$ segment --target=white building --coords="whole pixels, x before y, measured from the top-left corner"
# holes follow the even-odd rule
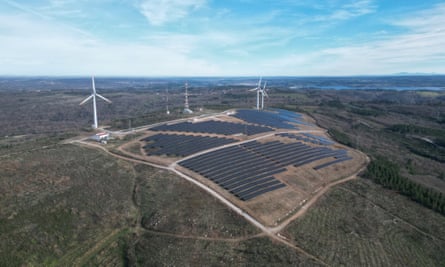
[[[102,143],[106,144],[109,139],[110,135],[109,133],[103,132],[99,132],[101,133],[97,133],[89,138],[91,138],[91,139],[96,141]]]

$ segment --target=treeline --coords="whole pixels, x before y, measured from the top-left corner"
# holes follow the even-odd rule
[[[445,137],[445,131],[441,129],[430,128],[409,124],[397,124],[389,127],[387,129],[391,131],[403,134],[421,134],[426,135],[433,136],[440,139]]]
[[[372,160],[364,176],[367,178],[371,179],[389,189],[397,191],[415,201],[444,215],[445,215],[445,195],[432,189],[425,187],[402,176],[400,174],[399,166],[396,164],[383,157],[379,157]]]
[[[371,116],[375,117],[386,114],[383,111],[375,109],[371,109],[361,108],[360,108],[353,107],[349,108],[349,111],[356,114],[363,116]]]
[[[356,148],[356,146],[349,137],[349,136],[344,133],[333,128],[329,128],[328,131],[328,132],[334,140],[344,145],[354,148]]]
[[[412,153],[437,161],[441,162],[445,162],[445,131],[441,129],[430,128],[418,126],[410,124],[396,124],[398,125],[393,125],[387,128],[387,130],[404,135],[405,139],[404,144]],[[407,134],[423,135],[428,137],[428,139],[421,139],[418,137],[412,137]]]

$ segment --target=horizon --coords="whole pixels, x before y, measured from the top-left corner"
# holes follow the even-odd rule
[[[346,75],[308,75],[304,76],[296,75],[231,75],[207,75],[209,76],[201,75],[145,75],[147,76],[139,75],[122,75],[118,74],[114,75],[93,75],[89,74],[75,75],[44,75],[46,74],[38,75],[23,75],[19,74],[7,75],[0,74],[0,78],[86,78],[91,79],[92,77],[97,78],[173,78],[171,79],[180,78],[204,78],[202,79],[211,78],[248,78],[257,79],[261,77],[262,79],[269,78],[353,78],[368,77],[372,78],[387,77],[436,77],[445,76],[445,73],[403,73],[385,74],[368,74]]]
[[[443,51],[445,44],[445,1],[430,0],[424,1],[407,1],[402,4],[380,0],[329,0],[292,2],[287,0],[271,1],[227,1],[223,3],[207,0],[147,0],[99,1],[47,0],[23,1],[6,0],[0,11],[0,35],[2,39],[0,49],[7,52],[0,57],[0,76],[75,76],[88,76],[92,73],[99,77],[330,77],[445,75],[445,57]]]

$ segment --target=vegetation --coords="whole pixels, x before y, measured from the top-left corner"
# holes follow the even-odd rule
[[[164,235],[185,236],[194,242],[207,237],[215,240],[216,245],[225,243],[232,244],[231,239],[247,238],[258,233],[257,229],[252,226],[207,194],[172,174],[143,165],[133,165],[91,149],[72,145],[55,145],[49,148],[39,149],[25,149],[32,147],[32,143],[23,142],[15,154],[5,154],[0,164],[0,251],[0,266],[37,266],[41,265],[68,266],[74,265],[95,266],[125,265],[133,257],[134,245],[140,242],[139,235],[144,236],[146,232],[159,237],[159,248],[168,249],[169,245]],[[252,243],[252,250],[257,247]],[[153,261],[147,260],[146,265]],[[141,253],[138,257],[144,258]]]
[[[382,188],[365,179],[360,179],[337,187],[321,198],[319,202],[302,217],[298,219],[286,228],[284,234],[310,253],[332,266],[440,266],[445,260],[443,252],[445,228],[445,222],[442,216],[388,190]]]
[[[411,124],[396,124],[389,127],[388,126],[388,130],[395,132],[397,132],[403,134],[420,134],[445,138],[445,130],[428,128],[429,127],[423,127]]]
[[[375,158],[368,167],[365,176],[372,179],[386,188],[397,191],[417,202],[425,206],[445,215],[445,196],[441,193],[425,187],[406,178],[400,175],[399,167],[395,164],[383,157]]]
[[[350,147],[354,147],[356,145],[350,140],[349,136],[342,132],[336,129],[332,128],[331,127],[328,131],[328,132],[333,138],[335,140],[340,143]]]
[[[131,218],[129,211],[132,209],[131,198],[132,187],[130,166],[106,156],[93,150],[70,145],[58,145],[49,149],[37,150],[12,155],[2,159],[0,163],[0,236],[0,266],[67,265],[72,264],[103,238],[108,235],[115,229],[125,228]]]
[[[234,237],[247,236],[258,233],[258,230],[243,220],[235,213],[228,210],[215,199],[209,196],[203,191],[197,188],[188,182],[178,177],[172,175],[163,170],[155,170],[150,167],[139,165],[135,167],[138,174],[137,179],[137,197],[141,210],[141,226],[146,229],[155,231],[185,235],[212,237],[223,237],[227,238]],[[148,174],[151,178],[147,179]],[[177,208],[179,204],[181,208]]]
[[[158,235],[150,233],[145,233],[135,245],[135,257],[134,261],[130,261],[132,265],[167,266],[182,266],[186,265],[193,266],[288,266],[321,266],[318,263],[296,252],[292,249],[283,245],[275,243],[266,237],[235,241],[233,242],[221,240],[200,240],[185,238]]]
[[[445,162],[445,130],[423,127],[410,124],[407,125],[403,124],[396,124],[398,125],[393,125],[387,128],[388,130],[402,135],[405,139],[404,144],[412,153],[441,162]]]
[[[116,159],[103,153],[75,145],[61,145],[74,135],[91,135],[92,105],[78,106],[79,102],[90,93],[90,80],[73,79],[66,83],[41,83],[29,79],[18,85],[15,78],[1,83],[0,95],[0,266],[64,266],[237,265],[263,266],[318,265],[305,256],[264,236],[257,236],[258,230],[205,193],[170,173]],[[445,186],[444,144],[445,94],[439,91],[434,93],[375,90],[317,90],[314,82],[304,79],[271,79],[266,107],[280,107],[308,113],[338,141],[366,152],[375,159],[366,175],[372,179],[359,179],[337,187],[331,191],[303,216],[294,222],[282,233],[299,247],[330,265],[360,266],[364,265],[397,266],[441,266],[445,262],[444,253],[445,220],[443,214],[443,197]],[[127,86],[112,80],[103,79],[101,93],[113,101],[112,106],[98,101],[98,111],[101,124],[123,129],[128,127],[130,117],[132,127],[173,118],[181,118],[183,80],[177,79],[157,84],[144,81]],[[191,91],[191,108],[204,107],[219,111],[235,107],[251,108],[256,104],[254,94],[247,92],[247,86],[230,87],[205,81]],[[165,116],[165,90],[169,86],[171,116]],[[432,77],[421,82],[428,86],[438,86]],[[383,86],[389,81],[379,78],[372,81]],[[418,84],[417,79],[403,80],[404,84]],[[348,78],[342,78],[334,83],[348,83]],[[329,81],[321,78],[323,85],[330,86]],[[111,145],[116,145],[121,141],[114,140]]]

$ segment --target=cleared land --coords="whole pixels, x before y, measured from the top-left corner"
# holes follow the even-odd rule
[[[349,266],[441,266],[445,261],[444,250],[445,222],[442,215],[426,209],[408,199],[374,184],[368,180],[360,178],[337,187],[321,198],[319,202],[302,217],[293,222],[284,230],[282,234],[328,264],[334,266],[344,265]]]
[[[69,145],[56,145],[49,149],[40,149],[5,157],[0,164],[1,189],[0,234],[0,266],[47,265],[51,264],[68,266],[73,264],[100,265],[104,266],[124,264],[131,256],[131,247],[146,230],[155,235],[168,233],[174,236],[182,236],[187,235],[191,238],[207,237],[225,240],[244,238],[259,233],[256,229],[208,195],[179,178],[164,171],[141,165],[136,165],[119,160],[92,149]]]

